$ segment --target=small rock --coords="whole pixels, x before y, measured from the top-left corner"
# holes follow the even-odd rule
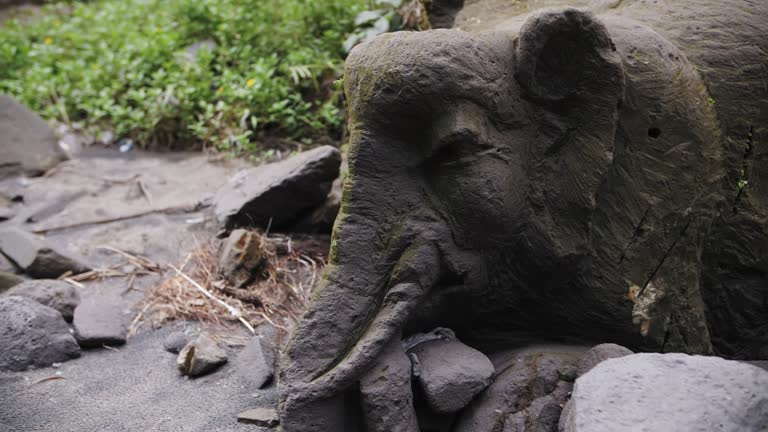
[[[75,309],[73,323],[78,343],[84,348],[97,348],[105,345],[110,346],[122,345],[126,343],[126,336],[128,328],[122,302],[114,297],[102,296],[95,296],[86,299]]]
[[[69,271],[76,273],[82,273],[90,270],[89,268],[77,260],[57,251],[43,240],[28,232],[15,227],[10,227],[0,231],[0,251],[16,266],[33,278],[46,279],[54,279]]]
[[[19,371],[25,370],[31,367],[46,367],[56,363],[66,361],[80,356],[80,349],[69,331],[69,327],[58,311],[38,303],[30,299],[16,296],[0,297],[0,357],[0,370]]]
[[[577,375],[582,376],[600,363],[608,359],[622,357],[632,355],[632,351],[620,345],[609,343],[605,343],[596,346],[587,351],[579,362],[577,368]]]
[[[272,326],[266,325],[261,325],[257,331],[257,333],[245,346],[235,359],[235,366],[237,373],[242,379],[248,383],[249,388],[262,388],[273,379],[277,360],[277,348],[275,344],[276,332]]]
[[[15,286],[24,282],[24,279],[15,274],[2,271],[0,271],[0,293],[2,293],[14,286]]]
[[[166,336],[164,340],[163,345],[165,350],[171,353],[177,354],[189,343],[192,338],[192,336],[180,331],[175,331]]]
[[[228,361],[227,353],[211,338],[205,334],[201,334],[197,338],[190,342],[181,350],[177,359],[177,365],[180,371],[185,375],[192,377],[197,377],[211,372]]]
[[[259,273],[265,262],[265,254],[260,243],[260,239],[252,232],[247,231],[243,229],[238,229],[233,231],[227,239],[223,242],[219,259],[219,270],[225,278],[237,287],[242,287],[253,280]]]
[[[742,362],[730,361],[715,357],[693,356],[682,354],[637,354],[607,360],[577,379],[569,405],[560,419],[559,430],[565,432],[590,432],[651,431],[764,431],[768,421],[768,372]]]
[[[53,129],[38,115],[9,96],[0,95],[0,165],[2,171],[21,172],[32,175],[39,175],[52,168],[66,158],[58,148],[58,139]]]
[[[8,291],[5,295],[14,295],[29,298],[54,309],[60,312],[66,321],[71,322],[73,318],[75,308],[80,304],[80,297],[78,289],[74,286],[66,282],[57,280],[30,280],[17,285]]]
[[[255,408],[240,413],[237,420],[241,423],[251,424],[262,427],[271,428],[276,427],[279,423],[279,419],[276,410],[267,408]]]
[[[429,405],[433,410],[439,413],[453,413],[463,408],[480,392],[488,386],[494,373],[494,367],[488,358],[480,352],[456,340],[436,339],[416,345],[410,352],[417,356],[420,370],[419,382]]]
[[[254,168],[235,177],[217,192],[214,201],[214,211],[217,218],[229,230],[239,227],[255,226],[265,228],[280,229],[296,222],[303,213],[323,203],[328,195],[334,180],[338,177],[341,161],[340,153],[332,146],[322,146],[284,160]]]

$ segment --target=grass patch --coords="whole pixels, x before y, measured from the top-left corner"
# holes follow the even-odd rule
[[[343,43],[355,30],[355,17],[374,3],[368,0],[103,0],[84,3],[70,2],[50,4],[39,18],[25,24],[11,20],[0,31],[0,92],[12,95],[47,118],[69,123],[78,122],[91,129],[110,128],[117,137],[131,138],[144,147],[170,148],[211,147],[238,153],[260,151],[258,143],[272,136],[309,140],[321,136],[339,136],[342,126],[342,92],[332,84],[340,75],[344,54]],[[187,53],[187,48],[200,41],[207,41],[192,60]]]

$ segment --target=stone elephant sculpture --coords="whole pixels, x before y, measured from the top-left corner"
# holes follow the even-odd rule
[[[283,356],[279,381],[281,427],[286,431],[414,430],[409,395],[396,404],[401,411],[359,420],[361,394],[366,395],[364,375],[385,354],[404,365],[398,343],[403,337],[441,326],[453,329],[462,341],[486,353],[539,340],[614,342],[636,349],[707,354],[713,350],[701,281],[703,256],[711,245],[713,228],[731,211],[743,153],[743,125],[750,124],[750,145],[765,137],[768,116],[761,76],[768,68],[768,5],[750,1],[678,2],[662,15],[649,1],[629,1],[599,16],[576,8],[535,12],[519,29],[475,34],[451,30],[387,34],[354,49],[346,63],[345,88],[349,103],[349,168],[326,273]],[[741,72],[736,81],[727,59],[736,56]],[[397,386],[410,392],[407,377]]]

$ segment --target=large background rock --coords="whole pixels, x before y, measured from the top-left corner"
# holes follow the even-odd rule
[[[675,431],[702,431],[763,432],[768,424],[768,372],[747,364],[714,357],[690,356],[682,354],[638,354],[605,361],[577,380],[567,409],[560,421],[560,432]]]
[[[215,213],[219,221],[229,229],[241,226],[255,226],[265,228],[271,223],[271,228],[281,228],[300,219],[303,213],[323,203],[331,189],[333,181],[338,177],[341,160],[340,153],[332,146],[322,146],[282,161],[260,166],[236,176],[218,192],[215,198]]]
[[[39,174],[50,169],[64,159],[64,155],[59,149],[57,136],[47,123],[36,114],[9,96],[0,95],[0,176],[4,171],[20,171],[33,174]]]
[[[45,367],[57,362],[63,362],[79,356],[80,350],[75,340],[69,332],[69,328],[59,312],[27,298],[12,296],[0,298],[0,370],[20,371],[32,367]]]

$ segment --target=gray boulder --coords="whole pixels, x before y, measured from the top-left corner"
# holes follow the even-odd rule
[[[227,353],[211,337],[206,334],[201,334],[197,338],[190,342],[181,350],[177,359],[177,367],[183,374],[192,377],[196,377],[208,374],[228,361]]]
[[[97,348],[105,345],[110,346],[122,345],[126,343],[126,337],[128,330],[128,324],[122,302],[117,298],[99,295],[85,299],[75,310],[73,322],[78,343],[84,348]]]
[[[265,325],[259,327],[255,336],[247,343],[243,349],[237,356],[234,361],[237,374],[242,378],[243,382],[247,383],[249,388],[262,388],[273,379],[275,372],[277,357],[276,336],[276,331],[273,326]]]
[[[413,348],[410,352],[418,358],[419,382],[430,408],[439,413],[452,413],[464,408],[474,397],[488,386],[494,373],[494,366],[484,354],[456,340],[449,340],[437,339],[420,344]]]
[[[341,157],[337,149],[330,146],[322,146],[281,161],[256,167],[235,177],[217,193],[214,199],[214,210],[218,219],[228,229],[247,226],[266,227],[271,224],[271,228],[278,229],[288,226],[297,221],[306,212],[323,203],[327,196],[334,180],[338,177]]]
[[[33,278],[46,279],[54,279],[69,271],[76,274],[88,271],[89,267],[78,260],[58,251],[46,242],[33,234],[15,227],[0,230],[0,252],[17,267]]]
[[[731,431],[735,432],[764,431],[768,421],[768,372],[747,364],[714,357],[692,356],[681,354],[638,354],[604,361],[576,381],[569,407],[561,418],[559,428],[560,432],[685,431]]]
[[[609,343],[604,343],[596,346],[587,351],[579,362],[577,369],[578,376],[584,375],[600,363],[608,359],[623,357],[634,353],[630,350],[620,345]]]
[[[54,363],[63,362],[79,356],[80,350],[76,341],[69,332],[69,328],[59,312],[27,298],[15,296],[0,297],[0,370],[17,371],[25,370],[31,367],[47,367]]]
[[[53,129],[41,118],[35,113],[9,96],[0,95],[0,170],[33,174],[40,174],[52,168],[60,162],[65,159],[65,155],[59,150],[58,139]]]
[[[66,282],[57,280],[30,280],[17,285],[4,294],[12,297],[12,295],[26,297],[59,311],[65,320],[71,322],[73,318],[75,308],[80,304],[80,295],[78,289],[74,286]]]

